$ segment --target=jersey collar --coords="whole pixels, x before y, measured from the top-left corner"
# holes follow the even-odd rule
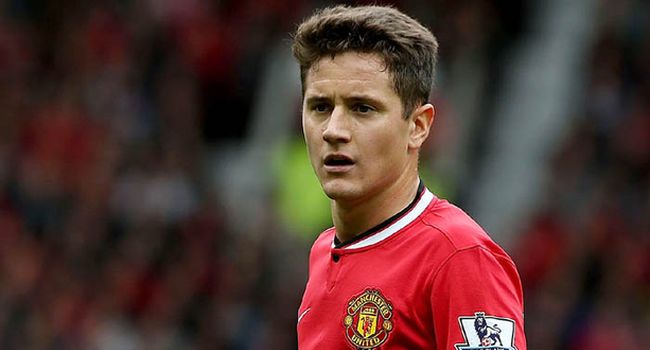
[[[353,238],[345,242],[341,242],[334,236],[332,244],[332,248],[345,250],[363,248],[381,242],[394,234],[412,222],[421,215],[434,198],[434,196],[421,182],[414,200],[408,206],[398,213],[376,226]]]

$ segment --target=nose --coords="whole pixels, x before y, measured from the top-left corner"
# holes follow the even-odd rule
[[[346,143],[350,141],[351,137],[349,122],[349,118],[345,113],[342,108],[336,107],[332,112],[330,116],[327,120],[325,127],[323,131],[323,140],[329,143]]]

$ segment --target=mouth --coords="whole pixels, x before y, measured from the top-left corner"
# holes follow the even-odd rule
[[[329,172],[344,172],[348,170],[355,165],[355,161],[351,158],[345,155],[341,154],[331,154],[326,156],[323,162],[325,169]]]

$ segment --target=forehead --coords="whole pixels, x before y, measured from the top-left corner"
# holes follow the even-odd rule
[[[305,93],[308,94],[319,90],[335,88],[340,91],[351,89],[374,90],[379,90],[387,93],[392,92],[394,93],[392,80],[384,61],[379,55],[370,53],[346,52],[333,57],[329,56],[324,56],[320,60],[316,61],[308,71],[305,78]]]

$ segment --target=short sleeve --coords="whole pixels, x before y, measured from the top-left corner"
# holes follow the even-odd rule
[[[490,349],[507,349],[526,350],[526,343],[523,325],[523,296],[520,278],[513,262],[507,255],[498,255],[482,247],[478,246],[456,252],[447,260],[433,276],[431,294],[431,303],[435,335],[438,350],[466,350],[475,349],[480,346],[491,346]]]

